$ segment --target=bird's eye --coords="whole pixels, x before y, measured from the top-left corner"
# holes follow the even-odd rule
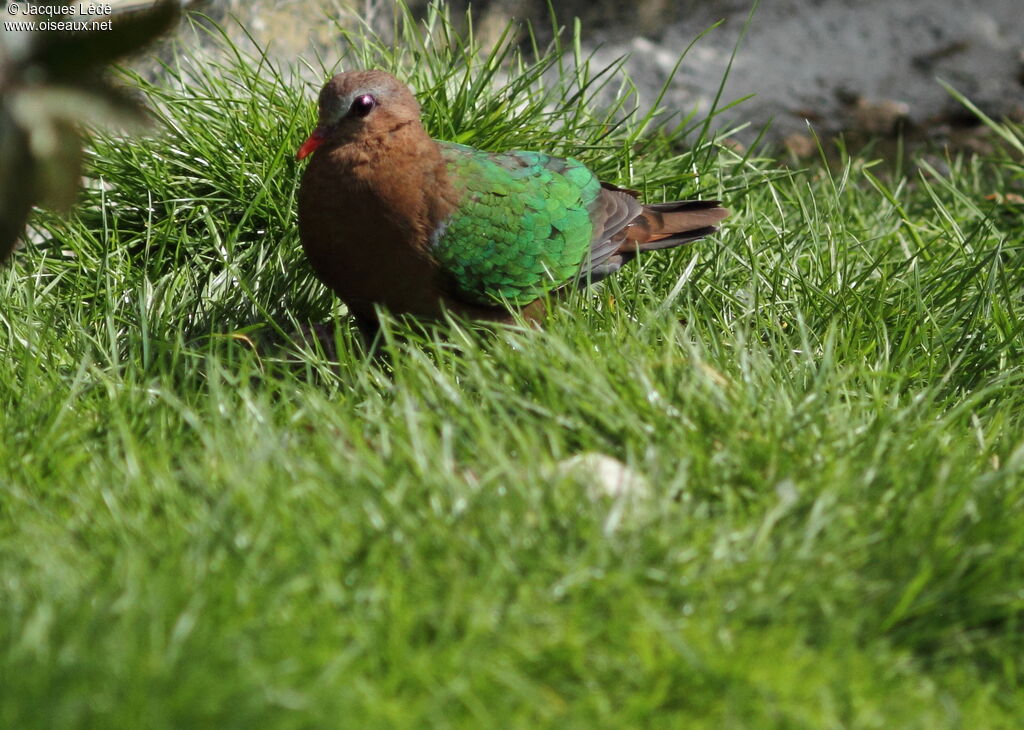
[[[360,117],[364,117],[368,115],[377,104],[376,99],[371,95],[361,95],[355,98],[350,108],[350,112],[353,116]]]

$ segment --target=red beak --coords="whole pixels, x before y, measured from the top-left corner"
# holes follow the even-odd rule
[[[314,152],[327,138],[325,132],[318,126],[302,145],[297,152],[296,157],[299,161],[303,159]]]

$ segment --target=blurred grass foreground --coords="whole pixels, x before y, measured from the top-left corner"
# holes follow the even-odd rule
[[[616,67],[595,67],[580,50],[580,27],[547,43],[518,28],[485,51],[435,9],[421,21],[399,11],[390,41],[361,26],[338,28],[337,54],[313,66],[320,81],[335,68],[382,67],[397,73],[418,92],[431,134],[490,149],[526,148],[577,156],[607,180],[641,190],[649,200],[720,196],[735,213],[721,235],[670,255],[644,258],[613,280],[566,298],[541,330],[451,322],[425,328],[389,323],[385,360],[365,359],[342,309],[313,278],[297,245],[294,198],[299,172],[293,153],[314,121],[315,87],[265,56],[244,52],[208,24],[215,54],[174,45],[158,76],[127,75],[154,113],[155,129],[133,138],[93,130],[84,149],[85,182],[70,216],[36,215],[33,235],[0,275],[0,727],[293,728],[324,727],[1012,727],[1024,712],[1022,348],[1024,129],[987,119],[997,143],[987,156],[921,156],[891,164],[838,151],[839,163],[799,169],[721,145],[700,118],[634,112],[629,79]]]

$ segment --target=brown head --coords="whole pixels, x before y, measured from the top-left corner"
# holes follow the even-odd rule
[[[319,97],[319,118],[317,126],[298,151],[297,158],[301,160],[323,145],[338,146],[367,139],[372,135],[387,135],[410,123],[419,124],[420,107],[410,90],[391,74],[377,70],[347,71],[335,76],[322,88]]]

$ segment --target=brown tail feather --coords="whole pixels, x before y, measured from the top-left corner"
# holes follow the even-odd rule
[[[644,205],[641,214],[625,228],[625,240],[618,250],[623,253],[666,248],[687,243],[717,231],[716,224],[730,215],[729,211],[721,206],[720,201],[712,200],[695,201],[679,201],[667,203]]]
[[[695,200],[643,205],[636,200],[637,192],[602,183],[605,191],[601,199],[602,206],[599,210],[602,223],[592,245],[589,258],[578,281],[584,285],[597,282],[615,272],[635,257],[639,251],[649,251],[682,245],[714,233],[718,229],[716,224],[731,214],[716,200],[699,201]]]

